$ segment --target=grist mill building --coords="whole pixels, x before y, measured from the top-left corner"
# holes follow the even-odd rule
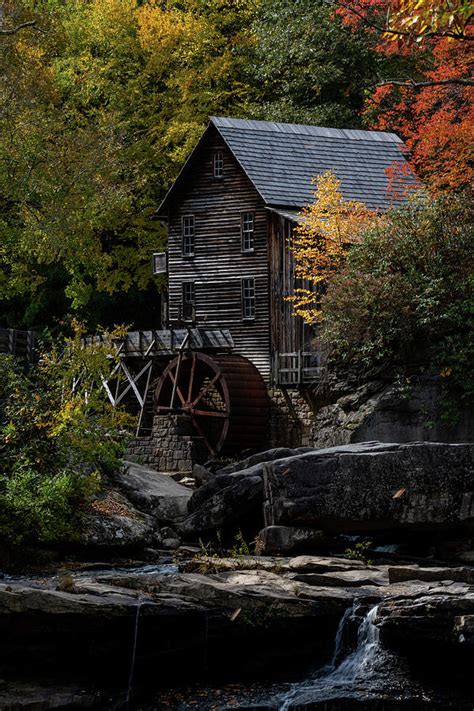
[[[308,391],[321,373],[311,331],[293,313],[287,297],[293,293],[295,282],[292,254],[288,246],[301,209],[313,200],[313,178],[329,170],[338,175],[345,198],[361,201],[371,208],[384,211],[394,204],[388,193],[388,173],[395,164],[404,164],[403,144],[395,134],[213,117],[156,213],[168,226],[168,255],[155,255],[156,272],[168,270],[168,327],[165,331],[132,333],[124,348],[124,358],[137,357],[142,370],[150,363],[142,405],[145,410],[146,390],[154,383],[153,430],[137,439],[134,452],[153,465],[167,470],[188,468],[191,460],[278,445],[311,444],[312,409]]]

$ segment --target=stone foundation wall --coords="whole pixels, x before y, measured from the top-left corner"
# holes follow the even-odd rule
[[[439,382],[429,378],[401,386],[393,383],[373,382],[339,391],[339,398],[333,390],[333,402],[316,402],[310,391],[302,388],[283,391],[274,387],[269,389],[271,405],[268,440],[262,444],[261,450],[277,447],[328,447],[364,441],[397,442],[422,441],[469,442],[474,440],[474,411],[465,407],[456,423],[449,425],[443,422],[440,400],[441,396]],[[175,472],[191,472],[194,463],[205,463],[210,456],[200,438],[194,435],[191,422],[185,415],[154,416],[152,436],[138,438],[129,445],[127,456],[160,471]]]
[[[279,388],[269,388],[270,403],[270,447],[289,447],[310,446],[315,422],[315,416],[312,408],[309,394],[304,389],[290,389],[283,391]]]
[[[149,466],[159,471],[168,472],[191,472],[193,463],[205,460],[206,456],[203,445],[198,438],[192,436],[192,425],[187,415],[160,415],[154,417],[151,436],[135,438],[128,446],[127,455],[129,459]]]

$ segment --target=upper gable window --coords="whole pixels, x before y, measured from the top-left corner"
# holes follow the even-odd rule
[[[195,219],[194,215],[188,215],[182,217],[182,250],[183,256],[194,256],[195,238]]]
[[[214,178],[223,178],[223,152],[214,152],[213,155],[213,174]]]
[[[253,212],[243,212],[241,215],[241,248],[243,253],[250,253],[254,252],[254,234],[255,216]]]

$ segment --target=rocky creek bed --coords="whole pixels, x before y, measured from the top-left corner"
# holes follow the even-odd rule
[[[214,473],[203,469],[194,473],[200,486],[194,492],[151,470],[132,464],[113,481],[89,513],[79,556],[96,562],[53,566],[21,575],[7,573],[0,581],[0,711],[63,709],[249,709],[307,709],[376,711],[474,708],[471,679],[474,657],[474,578],[472,542],[474,488],[473,445],[386,445],[367,443],[326,450],[274,450]],[[245,554],[241,533],[256,538],[255,555]],[[365,550],[355,547],[368,530],[374,540]],[[133,554],[143,562],[124,563]]]
[[[360,561],[325,556],[210,558],[201,556],[181,563],[177,571],[171,566],[113,570],[8,580],[0,584],[1,677],[0,708],[4,711],[16,709],[81,708],[269,708],[306,708],[473,708],[468,681],[474,658],[474,604],[473,571],[468,568],[368,565]],[[338,686],[336,669],[358,654],[351,676]],[[365,647],[376,639],[376,648],[365,658]],[[371,613],[371,637],[367,635],[367,616]]]

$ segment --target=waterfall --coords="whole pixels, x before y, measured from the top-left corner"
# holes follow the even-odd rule
[[[295,685],[280,699],[279,711],[286,711],[291,708],[292,702],[302,693],[309,694],[313,700],[323,699],[325,695],[332,696],[338,691],[350,690],[357,679],[369,676],[374,669],[379,652],[379,639],[380,633],[374,622],[376,618],[378,606],[374,606],[369,611],[361,623],[358,629],[356,648],[338,663],[343,651],[345,629],[349,620],[354,618],[356,610],[355,606],[347,609],[341,619],[336,634],[334,651],[331,663],[314,674],[310,679]]]
[[[126,696],[126,707],[127,711],[130,709],[130,704],[132,691],[133,679],[135,668],[136,655],[139,623],[140,609],[143,603],[139,600],[136,606],[136,610],[134,631],[132,653],[128,682]]]

